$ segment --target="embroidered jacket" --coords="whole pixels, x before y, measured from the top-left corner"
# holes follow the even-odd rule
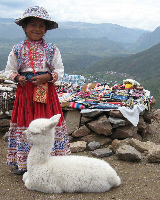
[[[43,39],[40,41],[30,41],[30,45],[32,53],[33,53],[32,58],[33,56],[35,71],[38,72],[47,72],[51,73],[53,78],[53,82],[54,82],[63,77],[64,71],[64,67],[62,62],[61,55],[59,50],[55,45],[48,43]],[[19,72],[33,72],[33,70],[30,63],[29,52],[27,48],[26,41],[23,41],[14,46],[12,50],[9,55],[6,68],[5,71],[6,77],[13,81],[18,74],[19,76]]]

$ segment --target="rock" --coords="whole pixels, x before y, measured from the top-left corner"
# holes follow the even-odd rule
[[[9,127],[0,127],[0,138],[2,135],[3,137],[5,133],[9,131]]]
[[[106,157],[107,157],[113,154],[112,150],[108,148],[104,148],[102,149],[98,149],[91,152],[92,154],[93,155],[99,158]]]
[[[112,124],[114,125],[111,127],[116,128],[120,126],[125,126],[126,121],[122,119],[116,118],[109,116],[108,121]]]
[[[83,152],[86,148],[86,142],[84,141],[79,141],[71,143],[70,142],[70,147],[71,153]]]
[[[158,120],[160,120],[160,109],[157,109],[156,112],[155,118]]]
[[[133,138],[129,140],[129,144],[133,147],[138,151],[142,153],[146,152],[144,151],[149,151],[157,146],[156,145],[156,144],[152,142],[148,141],[146,142],[142,142]]]
[[[72,135],[74,137],[81,137],[89,134],[90,132],[90,131],[85,125],[81,127],[73,132]]]
[[[134,138],[140,141],[142,141],[142,137],[139,133],[135,133],[132,138]]]
[[[122,114],[119,110],[110,110],[110,116],[117,118],[125,119],[124,118]]]
[[[81,125],[82,125],[88,122],[93,120],[93,118],[87,117],[82,116],[81,119]]]
[[[142,142],[136,139],[132,138],[126,138],[128,139],[121,140],[115,139],[109,147],[114,151],[112,152],[116,153],[117,149],[120,147],[121,147],[125,145],[129,145],[133,147],[138,151],[141,153],[147,152],[152,149],[155,149],[157,145],[154,143],[149,141],[145,142]]]
[[[97,110],[88,109],[88,112],[84,113],[83,110],[81,112],[84,117],[91,117],[89,118],[95,117],[101,114],[102,113],[104,112]]]
[[[147,126],[142,116],[140,116],[138,126],[137,124],[138,130],[138,131],[143,138],[146,134],[147,132]]]
[[[155,146],[151,149],[149,151],[147,157],[148,162],[153,162],[151,163],[160,162],[160,145],[157,145]]]
[[[100,143],[98,142],[92,141],[94,142],[90,142],[87,147],[88,147],[88,149],[93,151],[94,150],[99,148],[100,147]]]
[[[9,132],[6,132],[2,138],[5,142],[8,142]]]
[[[127,139],[121,140],[115,139],[113,140],[111,145],[107,146],[111,149],[112,149],[113,152],[116,153],[117,149],[122,146],[127,145],[129,145],[130,144],[129,139],[128,137]]]
[[[74,142],[74,138],[70,135],[68,135],[68,138],[70,143],[73,142]]]
[[[68,111],[64,113],[64,117],[66,122],[67,131],[69,135],[70,134],[72,133],[79,128],[80,124],[80,119],[81,115],[79,111],[77,110],[71,110],[73,111]]]
[[[5,113],[2,113],[2,115],[0,112],[0,120],[8,117],[9,116]]]
[[[151,124],[147,124],[147,133],[154,134],[155,132],[155,130],[154,130],[152,125]]]
[[[88,127],[95,132],[99,134],[102,134],[107,136],[112,134],[112,127],[107,118],[106,115],[103,115],[99,117],[98,120],[95,120],[91,122],[87,123]]]
[[[99,142],[101,146],[103,146],[112,142],[112,139],[109,137],[104,136],[106,135],[91,134],[80,138],[79,139],[79,140],[87,142],[87,143],[95,141],[95,142]]]
[[[156,103],[156,101],[153,97],[151,104],[150,102],[150,107],[152,108]]]
[[[116,152],[116,156],[117,155],[119,159],[127,161],[140,161],[142,157],[140,152],[138,151],[133,147],[129,145],[125,145],[120,147],[119,147]]]
[[[9,127],[10,125],[10,119],[4,118],[5,119],[1,119],[0,122],[0,127]]]
[[[152,111],[146,111],[143,116],[145,122],[151,124],[151,122],[154,117],[154,115]]]
[[[112,135],[111,136],[112,139],[125,139],[131,137],[135,137],[137,133],[138,128],[132,125],[128,125],[130,126],[119,127],[114,130]]]

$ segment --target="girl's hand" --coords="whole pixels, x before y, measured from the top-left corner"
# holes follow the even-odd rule
[[[32,80],[33,84],[37,86],[41,84],[52,80],[52,75],[50,74],[44,74],[42,75],[38,75],[31,78],[30,80]]]
[[[19,83],[20,85],[24,86],[26,84],[26,80],[27,81],[25,76],[19,75],[15,77],[15,81]]]

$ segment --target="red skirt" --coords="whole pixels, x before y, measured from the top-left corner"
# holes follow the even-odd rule
[[[56,127],[55,138],[55,142],[52,150],[51,155],[55,156],[68,155],[70,154],[70,148],[67,131],[62,110],[61,107],[56,90],[55,89],[54,84],[50,83],[48,84],[47,103],[41,103],[33,101],[34,87],[33,83],[29,80],[24,87],[18,84],[16,94],[16,96],[13,108],[10,125],[8,142],[7,161],[8,165],[12,164],[17,166],[19,170],[25,171],[27,167],[27,159],[31,146],[32,145],[27,143],[23,140],[22,133],[25,129],[26,130],[32,120],[39,118],[50,118],[54,115],[61,114],[61,117],[57,126]]]

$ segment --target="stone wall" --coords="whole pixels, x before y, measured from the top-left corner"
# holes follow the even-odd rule
[[[150,132],[150,125],[154,117],[154,110],[146,111],[142,112],[139,118],[139,122],[137,126],[133,126],[126,118],[125,119],[119,110],[111,110],[106,112],[99,111],[97,110],[94,112],[86,114],[81,114],[79,109],[65,109],[64,112],[64,116],[66,121],[67,129],[69,136],[70,142],[83,141],[85,141],[87,144],[94,141],[100,143],[100,146],[104,146],[109,144],[110,143],[115,139],[119,139],[134,138],[139,140],[142,141],[142,138],[147,134],[145,133]]]
[[[137,161],[160,162],[160,130],[159,126],[160,114],[160,109],[156,110],[152,109],[149,111],[145,110],[139,117],[139,122],[137,126],[133,126],[128,120],[124,118],[122,114],[117,110],[113,110],[106,112],[101,112],[97,110],[96,112],[85,115],[81,114],[79,110],[72,109],[64,111],[64,114],[66,122],[69,135],[71,150],[72,153],[81,152],[81,151],[90,150],[92,155],[100,158],[108,156],[115,154],[119,159],[127,161]],[[154,137],[158,139],[156,143],[147,140],[145,143],[145,136],[148,136],[149,134],[153,141]],[[154,130],[152,124],[156,125]]]
[[[118,139],[135,138],[141,140],[150,129],[149,125],[154,117],[154,109],[150,111],[146,111],[141,113],[137,127],[134,126],[117,110],[106,111],[104,112],[97,110],[91,113],[81,114],[79,109],[69,108],[64,108],[63,110],[69,136],[70,142],[80,141],[84,141],[88,143],[95,141],[100,143],[100,146],[104,146],[112,142],[113,139]],[[0,115],[0,133],[2,136],[7,132],[9,128],[11,112],[8,114],[4,113]],[[13,107],[13,102],[10,102],[9,106],[11,111],[12,105]]]

